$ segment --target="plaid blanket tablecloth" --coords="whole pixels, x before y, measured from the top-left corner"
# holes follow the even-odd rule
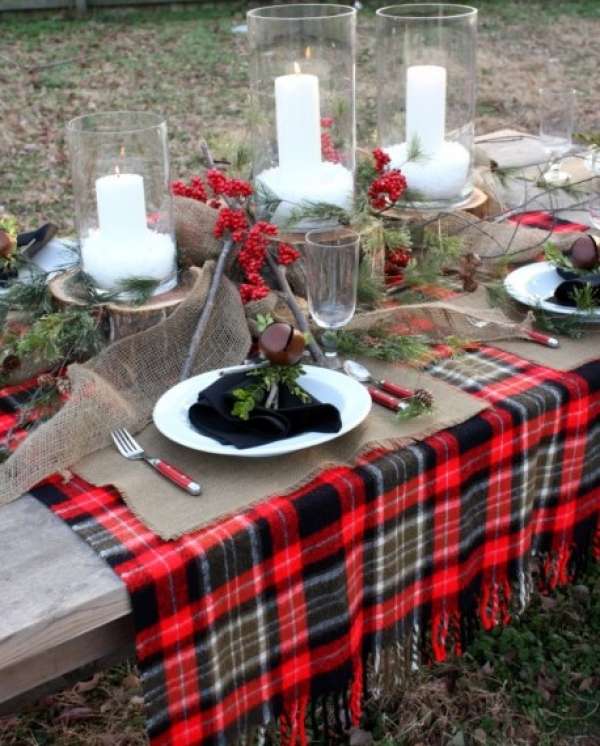
[[[355,723],[360,717],[367,671],[379,668],[383,657],[403,644],[409,660],[443,659],[449,650],[461,652],[478,622],[489,628],[508,619],[509,602],[525,607],[532,585],[532,558],[535,554],[539,582],[550,588],[573,578],[593,550],[600,556],[600,361],[570,373],[556,372],[489,347],[459,357],[437,361],[428,372],[490,402],[492,407],[464,423],[397,451],[373,450],[353,468],[329,468],[294,493],[269,500],[222,522],[171,542],[163,542],[140,523],[112,489],[93,487],[79,478],[51,477],[32,492],[112,566],[130,590],[136,633],[136,647],[145,696],[148,732],[154,746],[224,744],[243,739],[257,724],[277,725],[284,743],[306,743],[305,717],[315,703],[340,702]],[[18,412],[27,398],[27,386],[0,392],[0,433],[17,426]]]

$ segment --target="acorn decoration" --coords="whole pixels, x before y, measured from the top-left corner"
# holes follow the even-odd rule
[[[590,271],[599,269],[600,260],[597,242],[593,236],[588,234],[577,238],[570,248],[570,257],[573,267],[581,270]]]
[[[258,342],[260,350],[269,361],[276,365],[294,365],[300,361],[304,353],[306,343],[304,335],[290,324],[281,322],[273,322],[261,334]]]

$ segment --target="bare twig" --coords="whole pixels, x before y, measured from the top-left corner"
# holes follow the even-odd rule
[[[308,335],[308,340],[307,345],[316,362],[320,365],[326,366],[326,361],[324,355],[316,341],[311,334],[307,320],[299,306],[293,293],[289,285],[284,267],[277,263],[270,253],[271,252],[267,252],[267,260],[271,269],[277,280],[281,290],[299,328],[304,334]]]
[[[190,346],[183,365],[180,376],[180,381],[187,379],[190,374],[192,366],[197,355],[200,344],[210,318],[222,280],[228,256],[235,243],[231,239],[227,239],[224,243],[221,249],[210,285],[206,301],[199,318],[190,342]]]

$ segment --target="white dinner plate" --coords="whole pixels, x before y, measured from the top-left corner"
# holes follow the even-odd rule
[[[372,405],[370,395],[364,386],[346,375],[332,370],[304,364],[304,373],[297,381],[309,393],[323,403],[333,404],[339,410],[342,424],[341,429],[334,433],[308,432],[255,447],[239,449],[231,445],[223,445],[216,440],[201,434],[193,428],[188,417],[188,410],[197,400],[199,392],[214,382],[221,373],[243,370],[242,366],[207,372],[177,384],[162,395],[154,407],[153,418],[155,426],[165,437],[185,447],[213,454],[248,457],[266,457],[279,455],[319,445],[343,435],[356,427],[367,417]]]
[[[547,262],[534,262],[534,263],[522,266],[510,273],[505,279],[504,284],[507,292],[516,300],[525,305],[535,308],[539,308],[550,313],[563,315],[580,317],[581,321],[593,323],[600,323],[600,307],[589,313],[573,307],[564,306],[553,302],[549,300],[554,294],[556,288],[563,280],[557,272],[553,265]]]

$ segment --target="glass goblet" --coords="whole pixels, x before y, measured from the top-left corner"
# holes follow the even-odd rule
[[[539,133],[541,143],[548,155],[550,161],[559,160],[572,148],[572,137],[575,124],[576,90],[566,88],[558,89],[552,88],[539,88],[540,106],[540,126]]]
[[[356,306],[359,259],[360,236],[354,230],[343,228],[312,230],[305,235],[304,256],[309,312],[315,323],[326,332],[323,336],[323,344],[328,363],[332,368],[341,367],[337,355],[336,332],[347,324],[353,317]]]

